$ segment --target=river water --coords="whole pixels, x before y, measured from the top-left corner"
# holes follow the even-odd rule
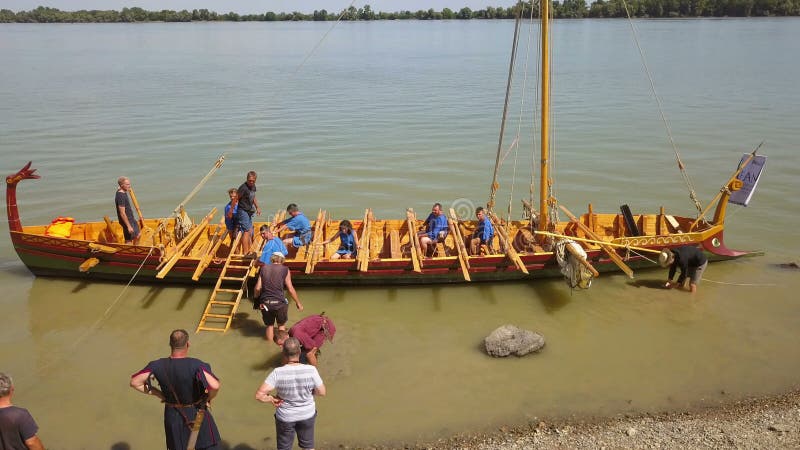
[[[797,272],[776,266],[798,259],[798,132],[800,19],[634,21],[636,31],[675,140],[701,202],[710,201],[743,154],[765,141],[760,151],[770,158],[751,206],[730,209],[725,242],[732,248],[764,250],[765,256],[711,265],[697,295],[658,289],[666,274],[661,270],[637,272],[635,280],[603,274],[588,291],[570,291],[562,281],[424,287],[299,289],[306,312],[290,311],[290,322],[323,310],[337,322],[337,339],[324,347],[319,368],[330,395],[319,400],[318,439],[323,448],[337,444],[404,443],[552,417],[688,409],[796,388],[800,369],[800,307],[791,292],[800,290]],[[61,214],[93,222],[114,211],[111,201],[118,175],[130,176],[145,217],[167,216],[224,152],[227,162],[187,207],[195,218],[227,202],[226,189],[241,184],[248,169],[258,170],[259,201],[267,213],[296,201],[310,216],[323,207],[336,218],[360,217],[367,206],[380,218],[403,218],[407,206],[425,213],[434,201],[459,208],[486,202],[494,162],[513,24],[509,21],[431,22],[339,23],[298,23],[0,25],[0,151],[3,174],[12,174],[31,159],[43,179],[20,183],[18,195],[23,224],[42,224]],[[0,306],[0,370],[14,374],[18,387],[15,402],[33,411],[45,444],[67,449],[159,448],[163,438],[159,404],[127,388],[129,375],[168,351],[168,333],[175,328],[194,330],[211,290],[204,287],[149,287],[34,278],[18,260],[7,236],[5,219],[0,236]],[[694,215],[628,22],[615,20],[557,21],[554,28],[554,102],[556,197],[573,211],[615,211],[625,202],[632,210]],[[245,306],[228,334],[192,334],[192,355],[210,362],[224,385],[212,411],[230,448],[273,448],[272,408],[253,401],[253,393],[276,361],[276,349],[263,341],[259,319]],[[544,333],[548,344],[540,355],[494,360],[481,351],[481,339],[504,322]],[[513,187],[514,216],[528,191],[530,158],[512,153],[505,160],[498,203],[504,208]],[[511,108],[508,129],[517,129],[517,104]]]

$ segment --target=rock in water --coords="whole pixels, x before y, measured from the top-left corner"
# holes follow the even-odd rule
[[[484,340],[485,347],[488,354],[495,357],[504,357],[513,354],[517,356],[523,356],[530,353],[539,351],[545,344],[545,340],[543,336],[532,331],[521,329],[513,325],[508,324],[499,327],[492,332]]]

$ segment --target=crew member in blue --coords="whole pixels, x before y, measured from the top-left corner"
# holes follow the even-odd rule
[[[278,235],[286,228],[294,233],[283,239],[284,244],[288,247],[290,245],[297,248],[307,245],[311,242],[312,237],[310,220],[301,212],[296,204],[292,203],[287,206],[286,212],[291,216],[289,218],[279,223],[275,234]]]
[[[494,234],[494,230],[491,222],[488,217],[487,217],[483,207],[478,207],[476,210],[476,215],[478,223],[477,227],[472,236],[470,243],[470,247],[471,255],[479,255],[481,250],[481,246],[484,245],[491,247]]]
[[[439,203],[435,203],[432,208],[431,212],[424,222],[425,230],[419,232],[421,249],[423,255],[427,255],[428,245],[443,242],[449,230],[447,218],[442,211],[442,205]]]
[[[238,211],[238,193],[236,188],[232,188],[228,190],[230,202],[225,206],[224,213],[226,229],[230,239],[230,245],[233,246],[237,230],[236,223],[236,218]]]
[[[664,249],[659,256],[659,264],[663,267],[669,267],[669,273],[668,280],[665,285],[666,288],[683,287],[688,276],[690,282],[689,289],[690,293],[695,293],[708,263],[707,257],[701,249],[695,246],[683,246],[671,249]],[[680,275],[674,284],[672,280],[678,268],[680,268]]]
[[[332,254],[330,259],[334,260],[342,258],[347,259],[355,258],[357,254],[358,242],[357,234],[350,221],[345,219],[340,222],[338,231],[329,239],[322,242],[323,245],[331,242],[338,237],[340,240],[340,245],[336,253]]]
[[[264,241],[264,244],[261,256],[259,260],[261,264],[271,264],[270,259],[273,253],[278,252],[284,255],[284,257],[288,255],[288,251],[282,240],[274,235],[270,227],[265,224],[260,227],[260,233]]]
[[[186,449],[195,428],[197,429],[195,449],[219,449],[221,442],[220,435],[214,420],[207,406],[216,395],[220,387],[220,382],[211,370],[210,365],[198,359],[188,357],[189,341],[188,332],[182,329],[176,329],[170,335],[171,356],[151,361],[145,368],[131,376],[130,386],[141,393],[154,396],[164,403],[164,423],[166,438],[166,448],[170,450]],[[151,385],[151,376],[158,380],[159,388]]]

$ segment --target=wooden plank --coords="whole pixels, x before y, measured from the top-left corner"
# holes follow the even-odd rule
[[[501,242],[502,248],[506,255],[515,265],[519,270],[526,274],[530,274],[514,248],[509,238],[505,227],[501,226],[500,221],[494,213],[490,211],[488,215],[490,220],[497,231],[497,234]]]
[[[210,213],[204,217],[200,224],[199,224],[179,243],[174,252],[169,259],[163,261],[158,267],[160,270],[156,276],[156,278],[163,279],[180,258],[185,250],[192,245],[200,234],[205,228],[216,212],[216,207],[214,207]]]
[[[406,212],[407,220],[406,220],[409,238],[410,250],[413,268],[414,272],[421,272],[422,264],[422,256],[419,241],[416,230],[416,217],[412,208],[408,208]]]
[[[454,210],[451,207],[450,212],[451,217],[448,220],[448,226],[455,242],[455,246],[458,254],[459,263],[461,267],[463,276],[466,281],[471,281],[469,270],[468,254],[459,230],[458,229],[458,220]]]

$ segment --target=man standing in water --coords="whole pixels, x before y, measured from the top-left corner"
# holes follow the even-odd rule
[[[211,370],[210,365],[198,359],[188,357],[189,342],[187,330],[177,329],[170,334],[171,356],[152,361],[144,368],[131,376],[130,387],[146,395],[153,395],[164,403],[164,422],[166,438],[166,448],[170,450],[197,449],[219,449],[221,439],[214,420],[207,408],[208,403],[215,397],[220,387],[220,382]],[[158,381],[160,389],[151,385],[151,376]]]
[[[0,449],[15,449],[44,450],[44,446],[36,433],[38,432],[38,426],[31,415],[26,409],[18,407],[12,405],[12,399],[14,391],[13,381],[10,376],[0,372]]]
[[[256,400],[263,403],[271,403],[277,408],[274,415],[276,430],[276,441],[278,450],[291,450],[296,432],[299,447],[303,449],[311,449],[315,448],[314,439],[314,433],[315,421],[317,413],[315,405],[314,395],[326,396],[326,389],[316,367],[300,363],[301,344],[296,338],[288,338],[284,343],[282,351],[286,364],[272,371],[258,389],[255,395]],[[269,394],[274,390],[278,390],[275,396]]]
[[[666,288],[679,287],[683,287],[688,276],[690,284],[689,291],[694,294],[697,290],[697,286],[702,278],[702,274],[707,266],[708,262],[707,258],[701,249],[695,246],[683,246],[672,249],[664,249],[659,256],[659,264],[663,267],[670,267],[669,271],[668,280],[665,285]],[[680,275],[675,283],[671,282],[678,268],[680,268]]]
[[[267,341],[273,341],[275,322],[280,330],[285,330],[285,325],[288,320],[288,301],[285,296],[284,289],[288,291],[298,310],[302,311],[303,307],[292,284],[291,275],[288,267],[283,264],[285,256],[277,250],[270,258],[270,264],[261,265],[254,290],[257,307],[261,310],[263,322],[266,326],[266,332],[265,337]]]
[[[250,249],[253,237],[253,223],[252,218],[254,214],[261,216],[261,210],[256,199],[256,193],[257,189],[256,184],[257,175],[255,171],[250,171],[247,175],[246,180],[238,189],[237,193],[238,197],[237,224],[239,228],[243,233],[241,241],[242,245],[242,253],[247,256],[256,256]]]
[[[125,243],[137,245],[140,234],[139,224],[135,219],[128,195],[128,193],[131,189],[131,184],[129,178],[123,176],[118,178],[118,184],[119,188],[116,192],[115,199],[116,210],[119,222],[122,227]]]

